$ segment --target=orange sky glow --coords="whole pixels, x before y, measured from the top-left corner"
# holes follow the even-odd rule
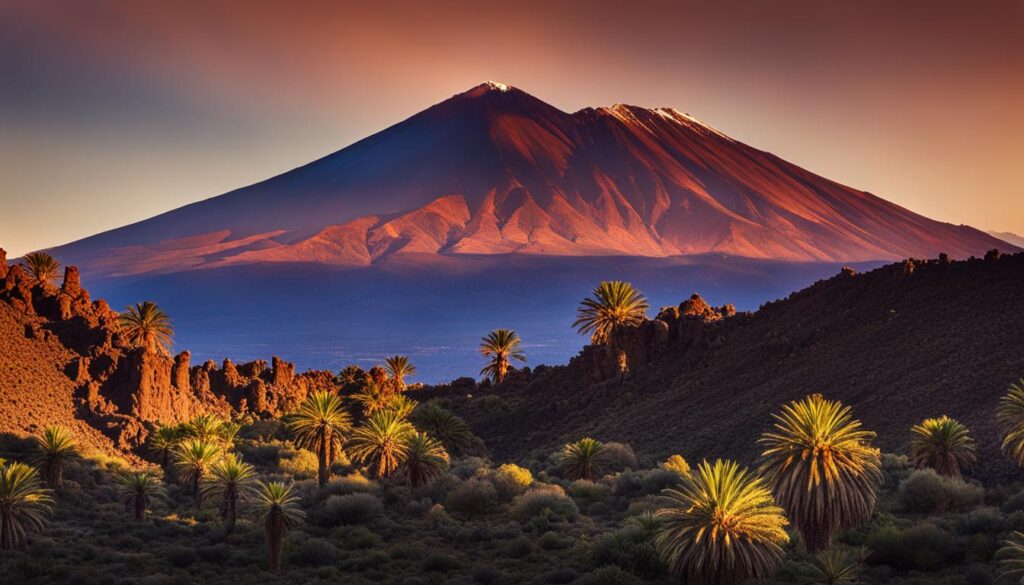
[[[566,111],[616,103],[676,107],[735,137],[835,180],[871,192],[935,219],[993,230],[1024,232],[1024,1],[844,2],[782,0],[778,2],[380,2],[376,3],[231,1],[198,2],[14,1],[0,3],[0,178],[0,244],[14,255],[84,237],[267,178],[338,149],[487,79],[512,84]]]

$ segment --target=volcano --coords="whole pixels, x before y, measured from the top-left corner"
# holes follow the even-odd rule
[[[57,254],[84,267],[87,273],[104,277],[173,272],[257,263],[311,262],[337,266],[368,266],[412,253],[443,256],[513,254],[560,256],[674,257],[714,253],[740,257],[795,261],[863,261],[934,256],[942,251],[959,258],[1005,244],[978,230],[932,221],[871,194],[838,184],[742,143],[675,109],[617,105],[566,113],[515,88],[490,81],[455,96],[381,132],[316,161],[263,182],[58,248]]]
[[[711,300],[749,309],[836,272],[844,263],[864,267],[906,257],[967,256],[1013,247],[977,229],[934,221],[871,194],[838,184],[738,141],[675,109],[615,105],[566,113],[514,87],[488,81],[326,157],[268,180],[50,250],[62,263],[79,265],[92,290],[118,306],[146,298],[159,302],[174,317],[179,341],[198,357],[260,357],[272,350],[304,367],[336,367],[401,351],[433,360],[419,371],[434,378],[475,372],[477,340],[492,327],[515,327],[533,347],[531,357],[564,361],[583,343],[569,328],[576,303],[601,279],[630,279],[643,288],[655,306],[697,290]]]

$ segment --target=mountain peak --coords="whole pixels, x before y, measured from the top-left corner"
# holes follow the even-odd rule
[[[506,93],[517,88],[498,82],[488,80],[458,95],[469,97],[481,97],[489,93],[495,92]]]

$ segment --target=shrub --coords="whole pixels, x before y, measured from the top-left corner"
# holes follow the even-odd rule
[[[538,516],[543,515],[551,519],[574,520],[578,515],[579,511],[574,501],[559,489],[545,488],[534,488],[515,498],[512,503],[511,514],[517,521],[524,523]]]
[[[953,523],[958,533],[967,535],[980,534],[997,534],[1005,531],[1006,517],[996,508],[988,507],[984,507],[972,511],[968,513],[955,518]]]
[[[591,544],[588,557],[593,567],[613,565],[628,571],[632,574],[649,579],[653,579],[666,573],[666,569],[653,542],[653,537],[657,529],[657,522],[650,516],[641,516],[627,521],[622,528],[602,535]]]
[[[282,458],[278,464],[280,471],[297,479],[305,479],[316,477],[318,472],[318,460],[315,454],[306,450],[291,450],[284,453]]]
[[[482,479],[475,478],[466,481],[450,492],[446,500],[445,507],[449,511],[467,516],[488,513],[497,503],[498,497],[497,490],[490,482]]]
[[[359,473],[353,473],[345,476],[333,479],[326,484],[323,489],[323,493],[330,495],[344,495],[356,493],[377,493],[381,487],[377,483],[370,479]]]
[[[573,545],[573,539],[560,536],[558,533],[551,531],[547,531],[538,539],[537,543],[542,549],[550,551],[567,548]]]
[[[630,445],[621,443],[610,442],[604,444],[601,454],[601,470],[605,473],[614,473],[622,471],[626,469],[637,469],[637,459],[635,453]]]
[[[608,486],[587,480],[577,480],[570,485],[567,492],[575,499],[590,502],[597,502],[605,499],[610,494],[610,489]]]
[[[531,540],[524,536],[519,536],[508,543],[505,548],[504,551],[505,556],[509,558],[522,558],[530,555],[534,551],[534,546]]]
[[[637,577],[627,572],[616,566],[608,566],[598,568],[574,582],[578,585],[642,585],[643,581]]]
[[[511,581],[506,575],[496,568],[489,565],[485,565],[474,570],[472,574],[473,582],[480,585],[503,585]]]
[[[884,564],[903,570],[922,570],[926,571],[937,570],[954,561],[958,553],[958,548],[951,535],[931,523],[922,523],[904,530],[893,527],[886,527],[868,535],[867,545],[871,551],[868,562],[874,564]]]
[[[337,559],[337,548],[330,542],[321,538],[310,538],[300,543],[289,551],[288,558],[289,562],[299,566],[310,567],[315,567],[332,564]]]
[[[322,522],[329,525],[344,524],[356,524],[368,522],[378,516],[383,511],[383,505],[378,497],[367,493],[354,493],[352,494],[329,496],[322,506],[321,516]]]
[[[424,571],[433,572],[446,572],[457,569],[461,567],[459,560],[449,555],[437,553],[431,555],[424,559],[421,566]]]
[[[529,470],[514,464],[507,463],[500,466],[493,472],[492,479],[494,485],[497,490],[500,497],[504,500],[510,499],[526,491],[533,484],[533,476]]]
[[[899,485],[898,493],[900,503],[906,511],[927,513],[969,509],[982,503],[984,498],[984,490],[979,486],[967,483],[960,479],[942,476],[929,468],[917,470]]]
[[[671,456],[664,462],[660,465],[661,469],[673,472],[681,476],[690,474],[690,467],[687,461],[681,455],[675,454]]]

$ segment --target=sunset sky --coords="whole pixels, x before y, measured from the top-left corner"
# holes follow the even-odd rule
[[[676,107],[737,138],[825,176],[874,193],[932,218],[987,229],[1024,233],[1024,1],[687,2],[375,2],[372,9],[338,2],[0,1],[0,245],[14,255],[84,237],[267,178],[338,149],[488,79],[514,85],[566,111],[616,103]]]

